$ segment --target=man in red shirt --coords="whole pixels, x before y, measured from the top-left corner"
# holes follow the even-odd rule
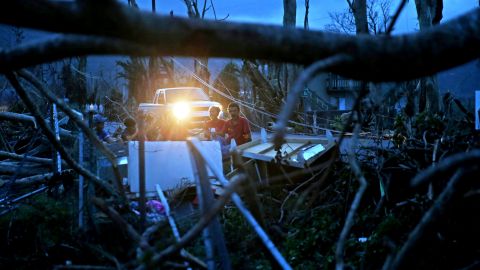
[[[247,119],[240,116],[240,106],[236,103],[230,103],[228,107],[228,111],[232,119],[227,120],[225,124],[224,128],[222,132],[227,135],[226,142],[229,143],[231,142],[231,139],[235,139],[236,145],[240,145],[251,141],[251,133],[249,124]]]
[[[218,134],[223,130],[225,123],[225,121],[221,119],[217,119],[221,111],[219,107],[215,106],[211,106],[209,109],[209,116],[211,120],[210,120],[205,123],[204,132],[206,138],[209,139],[215,139],[213,138],[212,137],[213,133]]]

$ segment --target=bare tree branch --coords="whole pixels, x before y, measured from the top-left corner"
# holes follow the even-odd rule
[[[130,239],[137,243],[137,245],[143,249],[149,248],[149,245],[133,227],[121,217],[119,213],[110,206],[107,205],[102,199],[94,197],[92,201],[95,205],[97,207],[103,212],[109,216],[122,230],[126,232]]]
[[[386,30],[386,34],[389,35],[393,29],[394,26],[405,5],[407,1],[408,0],[402,0],[402,1],[396,11],[391,21]]]
[[[210,0],[210,5],[212,8],[214,16],[214,19],[217,20],[217,17],[215,8],[213,2],[213,0]]]
[[[309,0],[305,0],[305,7],[304,24],[304,29],[307,30],[309,29],[309,22],[308,18],[309,12]]]
[[[452,200],[458,191],[459,184],[467,172],[466,170],[460,169],[455,173],[433,205],[424,215],[419,223],[411,233],[403,246],[393,260],[391,265],[385,264],[383,269],[400,269],[406,262],[408,257],[410,257],[414,248],[422,236],[426,233],[428,229],[445,210]],[[473,170],[467,170],[471,173]]]
[[[411,181],[411,186],[417,186],[428,182],[429,181],[439,179],[443,179],[453,174],[454,171],[460,167],[467,168],[471,166],[478,165],[480,161],[480,150],[474,150],[467,153],[459,153],[446,158],[441,161],[434,166],[430,167],[416,175]]]
[[[202,11],[202,13],[201,18],[204,19],[206,11],[208,10],[207,5],[207,0],[204,0]]]
[[[361,35],[357,37],[297,29],[286,29],[274,26],[255,25],[204,20],[200,21],[160,16],[113,4],[106,9],[101,6],[86,8],[75,3],[69,4],[40,0],[6,1],[0,12],[0,23],[58,32],[94,35],[120,39],[148,46],[157,46],[155,53],[159,55],[177,55],[231,57],[258,59],[306,64],[340,53],[347,53],[355,59],[349,64],[334,68],[330,71],[350,78],[377,81],[405,80],[429,75],[480,57],[480,36],[480,8],[447,23],[432,28],[420,33],[390,37],[383,36],[371,37]],[[1,63],[8,56],[3,51],[0,55]],[[194,44],[202,44],[201,49]],[[102,54],[113,54],[106,52]]]
[[[354,8],[352,1],[353,0],[346,0],[350,9],[352,12],[353,13],[355,9]]]
[[[200,219],[179,241],[168,247],[159,253],[155,254],[152,258],[152,264],[157,264],[179,251],[199,235],[203,230],[218,213],[220,211],[221,211],[226,203],[234,193],[240,183],[245,179],[245,175],[241,174],[231,181],[229,185],[225,187],[224,193]]]
[[[185,4],[187,8],[187,13],[189,18],[193,18],[195,17],[195,13],[193,8],[193,4],[192,4],[191,0],[184,0]]]
[[[288,93],[287,100],[280,113],[278,119],[277,124],[275,128],[276,131],[274,139],[275,148],[280,149],[284,141],[284,137],[286,132],[286,127],[295,107],[298,97],[302,93],[307,82],[317,74],[329,68],[337,66],[346,64],[350,61],[350,57],[342,54],[340,55],[336,55],[321,61],[316,62],[304,70],[297,79],[294,84],[290,92]]]
[[[355,215],[359,206],[364,193],[367,187],[367,182],[363,174],[359,165],[352,146],[349,153],[349,160],[350,166],[355,176],[360,184],[353,201],[352,201],[350,209],[348,213],[336,247],[335,255],[336,259],[336,270],[344,270],[344,255],[345,243],[350,232],[350,230],[353,225]],[[357,122],[355,129],[352,145],[356,145],[361,126]]]

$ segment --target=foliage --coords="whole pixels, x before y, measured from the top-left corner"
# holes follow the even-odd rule
[[[148,90],[148,66],[145,58],[134,57],[130,57],[125,61],[117,61],[117,65],[124,70],[118,74],[118,78],[123,78],[127,81],[127,85],[129,92],[129,99],[133,99],[138,103],[146,101],[146,97],[144,92]]]
[[[287,259],[295,268],[310,269],[328,269],[332,268],[335,259],[334,254],[334,248],[337,237],[341,227],[340,220],[335,217],[335,212],[331,209],[312,211],[311,215],[308,220],[291,225],[288,229],[289,230],[285,241],[284,248]]]
[[[332,129],[335,130],[343,130],[343,129],[345,125],[344,120],[340,115],[336,115],[330,124]]]
[[[80,105],[86,104],[87,100],[87,87],[85,74],[86,68],[86,57],[80,57],[74,61],[68,61],[64,62],[61,71],[61,79],[63,86],[65,90],[66,96],[70,101],[70,102],[75,104]],[[76,61],[76,66],[74,65]]]
[[[117,74],[118,78],[126,79],[129,92],[129,100],[133,100],[137,103],[147,102],[151,101],[155,90],[162,87],[170,87],[175,85],[174,79],[172,74],[173,64],[160,57],[152,57],[148,58],[138,57],[130,57],[124,61],[117,61],[116,64],[123,70]]]

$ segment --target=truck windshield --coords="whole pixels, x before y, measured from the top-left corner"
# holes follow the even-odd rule
[[[202,89],[197,88],[193,88],[191,89],[174,89],[166,91],[166,99],[167,103],[174,103],[182,101],[208,101],[209,99],[208,95],[205,94]]]

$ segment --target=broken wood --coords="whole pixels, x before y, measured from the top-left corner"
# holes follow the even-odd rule
[[[35,157],[31,156],[23,155],[19,155],[15,153],[12,153],[4,151],[0,151],[0,157],[12,159],[16,160],[32,162],[48,165],[54,164],[53,163],[52,159],[46,158]]]
[[[32,116],[22,114],[10,112],[0,112],[0,120],[17,121],[30,124],[34,124],[36,127],[35,118]]]
[[[23,177],[24,176],[29,176],[44,173],[48,171],[48,168],[45,168],[45,167],[38,164],[36,165],[29,165],[23,164],[16,162],[11,162],[3,161],[5,162],[0,162],[0,174],[7,175],[14,175]]]
[[[76,171],[87,178],[107,192],[109,194],[115,194],[114,190],[111,185],[106,182],[90,172],[80,165],[70,156],[66,150],[62,145],[56,138],[55,134],[50,130],[49,126],[45,120],[41,116],[40,112],[38,108],[21,85],[13,73],[11,71],[5,75],[11,84],[25,104],[30,110],[38,124],[50,142],[54,147],[61,155],[64,160]]]
[[[36,175],[15,180],[14,185],[15,186],[26,186],[30,185],[48,183],[54,177],[65,176],[73,174],[73,170],[65,170],[58,173],[48,173]]]
[[[16,122],[18,121],[23,123],[26,124],[34,125],[35,128],[37,128],[37,122],[36,122],[34,117],[28,115],[10,112],[0,112],[0,120],[6,120]],[[74,137],[71,131],[66,130],[62,128],[60,128],[60,135],[63,136],[70,137]],[[49,124],[49,120],[44,120],[48,122]]]

